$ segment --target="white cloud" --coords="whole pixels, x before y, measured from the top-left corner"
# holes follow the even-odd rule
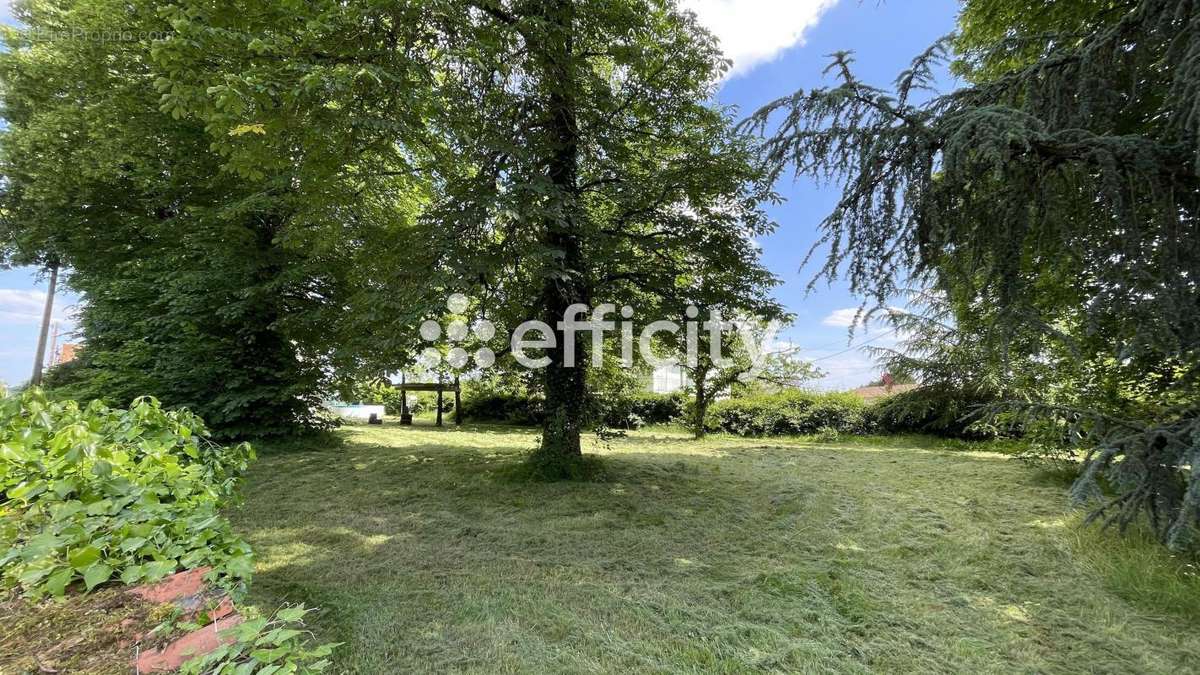
[[[43,291],[27,289],[0,289],[0,321],[10,324],[37,324],[41,321],[46,295]],[[73,306],[64,307],[61,298],[56,298],[56,302],[52,315],[52,320],[56,322],[68,322],[72,321]]]
[[[836,4],[837,0],[682,0],[681,7],[695,12],[701,23],[718,37],[725,55],[734,61],[730,77],[748,72],[757,65],[771,61],[788,48],[803,43],[805,31],[814,26],[826,10]]]
[[[837,309],[832,312],[822,320],[822,324],[826,326],[839,327],[847,328],[853,326],[859,316],[859,308],[849,308]]]

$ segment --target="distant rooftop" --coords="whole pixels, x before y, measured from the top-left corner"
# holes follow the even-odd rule
[[[858,388],[850,392],[865,400],[874,400],[891,395],[905,392],[917,388],[919,384],[897,384],[890,387],[882,386],[871,386]]]

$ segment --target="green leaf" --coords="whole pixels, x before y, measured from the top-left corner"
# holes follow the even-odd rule
[[[32,481],[34,482],[24,483],[12,488],[7,491],[8,497],[15,499],[26,499],[37,495],[45,491],[45,484],[41,481]]]
[[[253,572],[253,559],[247,555],[241,555],[230,559],[225,566],[227,570],[231,575],[236,577],[247,578],[251,576]]]
[[[289,623],[299,621],[303,618],[307,611],[303,605],[299,605],[282,609],[277,612],[277,616],[278,620]]]
[[[106,515],[112,507],[112,500],[104,499],[87,505],[86,512],[90,515]]]
[[[82,571],[94,564],[101,556],[101,551],[94,546],[88,546],[70,554],[68,559],[72,567],[77,570]]]
[[[128,585],[133,585],[144,579],[146,575],[145,567],[141,565],[132,565],[124,569],[121,574],[120,578],[122,582]]]
[[[59,499],[64,499],[73,492],[78,489],[78,481],[70,478],[55,480],[51,487]]]
[[[96,563],[84,571],[84,580],[87,590],[91,590],[98,585],[108,580],[112,574],[112,569],[107,565],[103,563]]]
[[[122,541],[120,545],[120,549],[125,552],[133,552],[139,549],[146,543],[146,539],[142,537],[132,537]]]
[[[47,592],[56,597],[61,597],[65,592],[66,588],[74,577],[75,571],[70,568],[61,568],[49,576],[45,583],[45,588]]]
[[[251,652],[251,658],[265,664],[274,662],[285,656],[291,651],[291,647],[284,646],[271,649],[258,649]]]

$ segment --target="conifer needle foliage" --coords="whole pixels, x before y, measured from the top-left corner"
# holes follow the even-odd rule
[[[835,54],[828,71],[838,84],[781,98],[756,113],[748,124],[769,133],[764,155],[777,176],[788,169],[839,184],[842,198],[823,223],[824,277],[845,274],[853,288],[883,306],[908,284],[932,287],[945,294],[959,324],[973,326],[1011,370],[1025,363],[1050,372],[1035,386],[1010,391],[1010,412],[1058,424],[1064,440],[1087,452],[1088,464],[1074,491],[1079,499],[1103,498],[1095,517],[1123,525],[1146,513],[1165,542],[1187,547],[1200,520],[1200,480],[1192,469],[1200,460],[1200,179],[1200,8],[1194,0],[1028,2],[973,0],[964,4],[960,34],[939,42],[915,59],[888,90],[858,80],[850,53]],[[934,80],[951,61],[968,84],[947,94],[934,90]]]

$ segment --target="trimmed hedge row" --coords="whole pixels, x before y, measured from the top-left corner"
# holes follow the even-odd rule
[[[537,395],[490,391],[476,391],[469,388],[464,393],[462,404],[463,419],[469,422],[497,422],[528,426],[537,426],[543,422],[545,415],[544,397]]]
[[[869,403],[851,393],[817,393],[798,390],[725,399],[712,403],[705,417],[706,431],[756,437],[779,435],[901,433],[921,433],[953,438],[978,439],[996,437],[996,429],[973,423],[972,412],[991,401],[986,396],[938,387],[921,387]],[[637,429],[644,425],[676,422],[684,419],[691,403],[681,391],[671,394],[640,393],[602,401],[601,419],[607,427],[617,429]],[[542,424],[544,416],[544,398],[540,395],[468,390],[463,403],[465,419],[476,421],[487,421],[534,426]]]
[[[682,415],[686,404],[686,398],[681,392],[672,394],[639,393],[600,401],[600,417],[607,427],[619,429],[636,429],[648,424],[670,423]],[[498,422],[533,426],[540,425],[544,419],[545,399],[542,395],[491,391],[473,391],[469,389],[464,393],[463,412],[465,420]]]
[[[833,432],[851,434],[868,433],[874,428],[868,406],[860,397],[844,393],[816,393],[801,391],[788,391],[779,393],[759,395],[721,400],[711,405],[705,417],[705,428],[711,432],[722,432],[745,436],[800,435]]]
[[[640,392],[614,400],[605,402],[604,420],[607,427],[619,429],[636,429],[649,424],[665,424],[678,420],[683,414],[688,402],[687,397],[681,392],[666,394]]]

